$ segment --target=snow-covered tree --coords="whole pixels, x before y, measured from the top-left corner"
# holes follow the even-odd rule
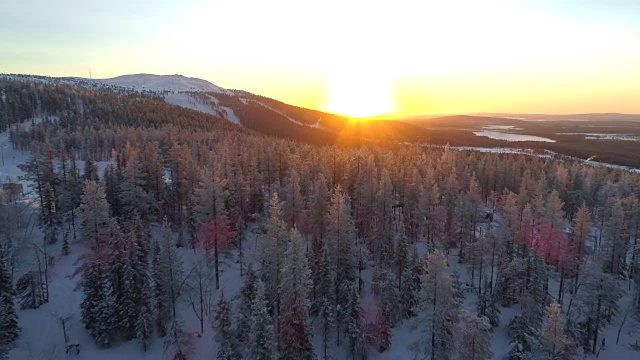
[[[304,359],[310,360],[315,359],[315,355],[312,343],[313,336],[309,316],[309,297],[311,286],[310,274],[307,261],[304,255],[304,245],[298,231],[294,229],[290,231],[290,241],[283,260],[281,271],[281,282],[279,293],[281,297],[282,309],[278,316],[279,328],[278,340],[281,344],[280,358],[289,360]]]
[[[614,274],[605,273],[597,266],[590,266],[587,272],[584,276],[584,285],[580,288],[576,294],[577,307],[576,312],[580,315],[579,319],[582,319],[584,342],[591,342],[591,349],[594,354],[596,353],[600,332],[604,327],[618,311],[618,300],[622,297],[623,291]]]
[[[285,251],[289,237],[282,219],[282,204],[279,199],[278,194],[274,193],[270,205],[269,218],[267,228],[267,236],[259,246],[260,250],[261,272],[265,288],[268,303],[276,310],[275,314],[276,320],[280,307],[280,295],[279,290],[281,282],[281,270],[284,257]]]
[[[353,281],[349,282],[344,282],[341,288],[341,292],[345,294],[345,303],[338,315],[343,318],[346,338],[348,342],[348,347],[353,359],[357,359],[364,355],[363,327],[362,320],[362,311],[360,301],[360,296],[357,282]]]
[[[265,293],[265,287],[263,282],[258,279],[256,285],[255,296],[251,311],[251,332],[250,330],[247,352],[247,357],[256,360],[270,360],[276,358],[274,337],[272,320],[268,312],[268,305]]]
[[[167,333],[168,329],[167,328],[171,317],[169,304],[165,302],[166,300],[166,291],[161,268],[162,249],[157,241],[154,244],[152,267],[153,288],[154,300],[154,304],[155,326],[159,336],[164,337]]]
[[[401,317],[405,319],[415,316],[421,288],[421,279],[423,272],[423,265],[420,261],[417,252],[414,247],[414,249],[404,272],[405,280],[402,284],[402,288],[400,290],[400,297]]]
[[[338,313],[335,319],[335,323],[337,331],[339,346],[341,333],[348,329],[342,329],[342,324],[343,316],[350,302],[348,290],[354,282],[358,288],[356,246],[356,231],[350,208],[349,199],[347,195],[342,193],[341,188],[337,187],[332,197],[329,212],[326,239],[331,257],[331,263],[336,272],[335,287],[334,291],[335,295],[336,306]]]
[[[488,360],[492,358],[493,354],[490,348],[490,331],[491,327],[486,317],[477,317],[473,316],[466,311],[460,312],[460,318],[455,330],[455,348],[461,359],[470,360]]]
[[[252,266],[250,263],[247,269],[243,286],[240,292],[240,301],[238,311],[237,331],[238,341],[244,341],[248,338],[251,328],[251,310],[253,302],[255,298],[255,289],[257,278]]]
[[[321,256],[318,262],[317,274],[318,282],[316,288],[316,306],[318,314],[318,318],[321,322],[323,345],[323,355],[325,360],[327,359],[327,355],[329,336],[333,328],[336,314],[335,313],[335,289],[336,273],[330,262],[331,255],[326,241],[324,241],[321,250]]]
[[[81,306],[82,320],[85,326],[92,336],[99,347],[107,347],[111,345],[115,339],[114,326],[113,321],[114,317],[115,305],[114,300],[111,296],[111,287],[109,281],[108,265],[104,252],[97,252],[92,254],[85,261],[82,268],[82,276],[81,283],[84,296]]]
[[[423,336],[415,345],[419,354],[430,355],[431,359],[446,358],[452,350],[454,328],[457,321],[460,305],[454,294],[453,279],[448,271],[446,257],[439,251],[428,255],[422,280],[420,297],[417,306],[417,317],[415,322]]]

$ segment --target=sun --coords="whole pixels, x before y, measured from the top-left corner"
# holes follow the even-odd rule
[[[361,74],[353,72],[334,77],[331,83],[329,91],[329,99],[326,108],[328,112],[344,115],[354,118],[361,118],[393,113],[394,109],[390,86],[390,82],[380,77],[373,73]]]

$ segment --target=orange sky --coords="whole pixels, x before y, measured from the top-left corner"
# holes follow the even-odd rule
[[[0,27],[6,36],[0,37],[0,72],[42,74],[56,76],[87,76],[90,67],[94,76],[103,78],[132,73],[181,74],[205,79],[223,87],[246,90],[301,106],[358,116],[391,112],[405,114],[496,112],[529,113],[640,112],[640,2],[636,0],[599,1],[595,0],[500,0],[470,1],[397,0],[393,1],[328,0],[313,3],[289,0],[257,1],[186,0],[179,3],[161,0],[151,8],[146,2],[118,0],[109,2],[70,0],[55,3],[24,0],[8,2],[0,13]]]

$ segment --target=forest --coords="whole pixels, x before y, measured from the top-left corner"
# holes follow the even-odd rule
[[[571,161],[516,154],[485,153],[382,142],[305,143],[280,134],[280,129],[267,136],[217,117],[170,105],[154,97],[0,78],[0,132],[7,132],[12,151],[31,154],[21,168],[23,179],[0,179],[5,184],[24,181],[26,196],[15,197],[7,191],[0,192],[0,359],[27,359],[29,314],[49,307],[61,281],[79,297],[79,306],[58,311],[56,342],[64,343],[63,353],[113,354],[126,343],[137,343],[129,358],[148,358],[143,354],[155,351],[169,359],[467,359],[538,359],[633,358],[640,355],[640,174]],[[90,343],[68,336],[66,325],[75,320]],[[64,263],[71,269],[68,278],[59,276]]]

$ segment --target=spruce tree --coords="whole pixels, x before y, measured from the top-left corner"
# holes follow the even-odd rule
[[[304,255],[304,249],[301,237],[297,230],[293,229],[290,233],[290,241],[283,260],[281,271],[281,285],[279,291],[282,301],[282,309],[278,318],[279,325],[280,359],[289,360],[314,360],[315,356],[312,343],[313,336],[309,316],[309,304],[308,300],[311,288],[310,273],[308,267],[307,260]]]
[[[155,326],[159,336],[162,337],[166,336],[168,331],[167,327],[171,318],[170,311],[170,305],[167,301],[166,294],[166,285],[163,278],[163,273],[161,268],[162,250],[158,241],[156,241],[154,245],[152,268],[154,303]]]
[[[243,286],[240,292],[240,302],[238,311],[237,332],[238,341],[245,341],[249,335],[251,327],[251,309],[255,296],[255,286],[257,279],[256,275],[250,262],[249,264]]]

